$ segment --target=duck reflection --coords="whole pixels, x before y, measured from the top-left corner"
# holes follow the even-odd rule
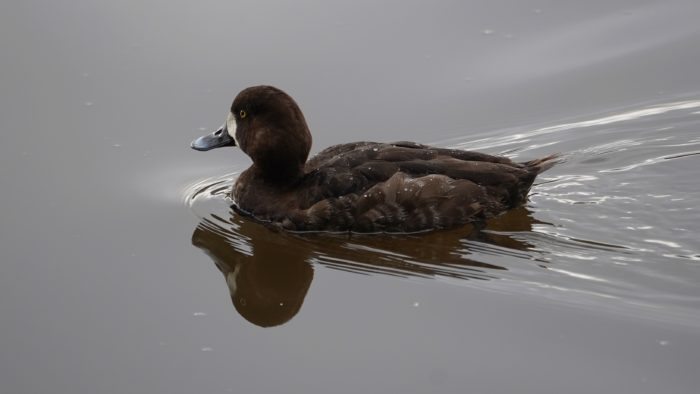
[[[229,220],[214,216],[203,219],[193,233],[192,244],[208,254],[225,277],[235,309],[248,321],[262,327],[281,325],[293,318],[299,311],[312,281],[314,272],[312,262],[332,268],[366,274],[382,274],[400,276],[445,277],[485,280],[497,278],[497,271],[506,269],[498,265],[469,259],[474,244],[486,244],[514,251],[530,249],[531,245],[510,235],[514,232],[530,231],[536,222],[525,207],[513,210],[490,221],[485,230],[467,226],[458,230],[434,232],[416,235],[300,234],[273,231],[262,225],[246,219],[231,210]]]
[[[224,276],[229,289],[233,304],[239,314],[252,323],[264,327],[283,324],[295,316],[300,309],[313,277],[313,268],[308,262],[312,250],[284,234],[276,234],[257,224],[242,220],[235,214],[231,220],[231,227],[227,229],[212,220],[204,219],[195,230],[192,239],[193,245],[205,251],[212,259]]]

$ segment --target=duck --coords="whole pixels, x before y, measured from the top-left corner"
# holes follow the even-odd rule
[[[223,147],[237,146],[252,160],[252,165],[240,174],[231,189],[232,208],[244,216],[279,230],[294,232],[409,233],[455,228],[485,221],[524,204],[535,178],[558,162],[558,153],[518,164],[509,158],[470,151],[437,147],[405,141],[387,143],[363,141],[335,145],[324,149],[308,160],[312,144],[312,136],[300,107],[290,95],[274,86],[252,86],[240,91],[233,101],[225,123],[211,134],[196,138],[190,147],[201,152]]]

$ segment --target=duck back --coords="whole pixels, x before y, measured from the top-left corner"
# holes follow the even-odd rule
[[[557,155],[522,163],[516,163],[507,158],[460,150],[437,148],[409,142],[386,143],[358,142],[334,146],[322,151],[306,163],[304,176],[293,183],[278,187],[245,186],[248,182],[240,182],[244,187],[234,191],[234,197],[240,210],[257,219],[289,231],[417,232],[435,229],[452,228],[472,222],[483,221],[524,203],[528,192],[536,176],[556,163]],[[264,201],[276,200],[272,209]],[[245,189],[256,190],[256,194],[246,193]]]

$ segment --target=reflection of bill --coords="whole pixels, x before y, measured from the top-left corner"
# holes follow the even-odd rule
[[[458,230],[433,232],[416,235],[309,234],[302,235],[275,231],[232,212],[229,221],[224,221],[215,217],[203,219],[193,233],[192,243],[210,256],[225,277],[235,309],[248,321],[262,327],[281,325],[293,318],[300,309],[313,278],[312,260],[327,267],[361,273],[427,277],[444,276],[460,279],[492,279],[497,277],[495,272],[506,269],[488,262],[472,260],[465,257],[475,241],[486,246],[492,245],[512,250],[527,250],[530,245],[503,232],[530,231],[534,220],[526,208],[518,208],[490,221],[485,231],[477,231],[468,226]]]

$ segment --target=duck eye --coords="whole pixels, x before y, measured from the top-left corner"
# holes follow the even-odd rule
[[[240,110],[239,113],[239,117],[242,119],[246,118],[247,114],[248,113],[244,110]]]

